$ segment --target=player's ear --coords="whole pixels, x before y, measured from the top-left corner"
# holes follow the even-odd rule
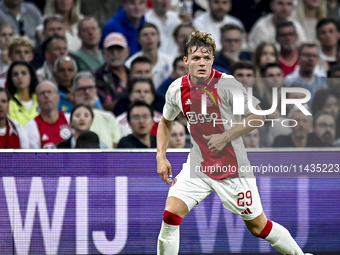
[[[183,59],[183,60],[186,66],[187,64],[188,66],[188,57],[184,56]]]

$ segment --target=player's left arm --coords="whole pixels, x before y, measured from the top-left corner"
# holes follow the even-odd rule
[[[239,137],[253,130],[258,126],[261,126],[266,119],[267,118],[263,115],[250,114],[239,124],[229,130],[228,130],[221,134],[214,134],[207,136],[203,135],[204,138],[207,139],[208,143],[207,142],[208,147],[212,152],[216,152],[216,153],[222,150],[226,145],[226,144]],[[257,110],[261,110],[260,106],[258,104],[256,107]],[[252,125],[253,126],[249,126],[249,121]]]

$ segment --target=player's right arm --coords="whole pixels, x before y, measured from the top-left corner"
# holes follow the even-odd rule
[[[157,171],[163,181],[164,181],[168,184],[171,184],[172,180],[171,181],[172,175],[171,166],[170,162],[166,159],[166,151],[168,147],[171,135],[173,121],[179,113],[181,111],[180,106],[180,91],[181,79],[178,79],[170,85],[168,89],[165,97],[166,101],[163,109],[163,116],[158,126],[157,135],[157,157],[156,155],[157,163]]]
[[[161,120],[159,123],[157,133],[157,157],[156,155],[157,163],[157,172],[160,176],[162,180],[169,184],[172,182],[171,177],[172,179],[171,163],[167,160],[166,155],[166,150],[169,144],[172,128],[173,121],[166,120],[163,116]]]

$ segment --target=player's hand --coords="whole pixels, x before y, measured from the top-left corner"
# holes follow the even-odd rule
[[[220,152],[226,145],[229,142],[225,134],[213,134],[211,135],[207,135],[209,136],[203,135],[204,136],[202,137],[209,141],[208,142],[207,145],[209,150],[216,153]]]
[[[169,161],[165,158],[161,158],[163,159],[157,159],[157,172],[160,176],[163,181],[165,181],[169,186],[172,182],[172,176],[171,165]]]

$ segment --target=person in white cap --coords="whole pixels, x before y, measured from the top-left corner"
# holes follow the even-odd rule
[[[96,83],[99,97],[105,110],[112,111],[115,105],[120,94],[126,90],[128,81],[129,71],[124,64],[130,53],[127,41],[123,34],[115,32],[108,35],[105,39],[103,45],[103,55],[105,63],[101,66],[93,73],[96,79]]]

